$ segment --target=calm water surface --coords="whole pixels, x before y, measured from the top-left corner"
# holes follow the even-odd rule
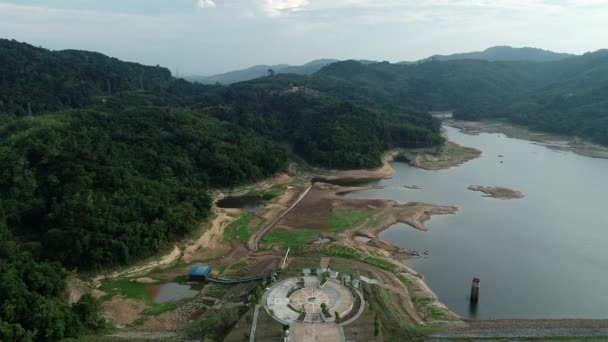
[[[429,232],[421,232],[400,223],[381,233],[381,238],[401,247],[417,251],[423,256],[410,262],[414,269],[422,273],[430,287],[449,308],[465,318],[486,319],[524,318],[528,319],[551,318],[608,318],[608,179],[608,160],[585,157],[569,152],[555,151],[528,141],[508,138],[500,134],[466,135],[451,127],[446,127],[450,140],[484,151],[481,158],[448,170],[428,171],[415,168],[403,163],[394,163],[396,173],[394,178],[370,183],[386,186],[383,190],[372,190],[349,194],[348,197],[390,199],[402,202],[415,201],[458,206],[461,210],[455,215],[433,217],[427,224]],[[508,200],[484,198],[481,193],[467,190],[468,185],[502,186],[522,191],[526,197],[522,199]],[[472,277],[481,277],[480,301],[476,308],[471,308],[468,299]],[[418,185],[422,190],[405,189],[403,185]]]
[[[170,302],[177,301],[182,299],[191,298],[198,295],[199,291],[192,290],[190,286],[186,285],[182,285],[177,283],[167,283],[162,285],[161,284],[157,294],[154,299],[154,303],[160,304]]]
[[[242,209],[247,211],[256,212],[262,210],[265,206],[265,202],[273,198],[273,196],[269,195],[252,196],[246,195],[241,196],[230,196],[223,199],[217,202],[217,206],[221,208],[237,208]]]

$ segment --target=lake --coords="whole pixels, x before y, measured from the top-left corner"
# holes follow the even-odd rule
[[[244,195],[242,196],[229,196],[222,199],[217,202],[217,206],[221,208],[235,208],[242,209],[247,211],[256,212],[262,210],[265,206],[265,202],[275,197],[271,195]]]
[[[450,309],[464,318],[479,319],[509,319],[608,318],[608,181],[604,179],[608,173],[608,160],[585,157],[569,152],[552,150],[533,142],[505,137],[501,134],[467,135],[452,127],[446,127],[448,137],[454,142],[479,149],[484,152],[480,158],[447,170],[429,171],[412,167],[404,163],[394,163],[395,178],[367,183],[387,187],[380,190],[370,190],[348,194],[352,198],[392,199],[402,202],[418,201],[442,205],[457,205],[461,210],[455,215],[433,217],[427,224],[429,231],[423,232],[402,224],[395,225],[382,233],[381,238],[403,248],[418,251],[422,257],[410,261],[410,265],[424,276],[428,285]],[[522,199],[505,200],[482,197],[483,193],[467,190],[470,185],[501,186],[520,191],[526,196]],[[479,303],[474,309],[468,304],[472,277],[481,278]],[[420,186],[421,190],[405,189],[404,185]]]

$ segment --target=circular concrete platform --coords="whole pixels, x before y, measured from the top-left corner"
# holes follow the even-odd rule
[[[322,289],[312,288],[303,288],[293,293],[290,297],[290,303],[294,308],[299,309],[303,306],[305,313],[321,313],[321,305],[325,304],[329,310],[334,307],[337,301],[337,299],[334,294]]]
[[[300,311],[303,307],[306,314],[312,317],[319,317],[322,312],[321,305],[325,304],[331,316],[334,316],[335,311],[339,313],[341,317],[345,317],[353,309],[355,302],[352,292],[345,286],[337,281],[329,280],[321,286],[317,278],[312,276],[310,277],[304,277],[304,288],[297,278],[290,278],[279,281],[268,288],[264,295],[263,299],[265,308],[271,315],[274,318],[283,324],[289,324],[298,320],[300,316]]]

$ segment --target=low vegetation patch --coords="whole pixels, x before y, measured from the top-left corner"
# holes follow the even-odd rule
[[[121,295],[127,298],[139,300],[151,301],[150,297],[147,293],[145,289],[149,284],[138,283],[126,278],[123,278],[115,280],[103,280],[99,289],[100,290],[108,294],[103,298],[110,298],[116,295]]]
[[[366,257],[363,261],[368,264],[379,268],[382,269],[393,272],[397,269],[397,265],[394,264],[390,262],[380,259],[372,257]]]
[[[311,241],[317,238],[319,232],[314,230],[302,229],[296,229],[292,230],[280,230],[272,231],[266,234],[264,238],[264,241],[269,244],[276,244],[281,246],[284,248],[301,248]]]
[[[339,211],[332,214],[332,216],[328,220],[330,227],[330,231],[334,233],[338,233],[352,228],[365,221],[371,217],[372,213],[368,211],[351,211],[347,212],[343,211]]]
[[[229,242],[239,237],[239,239],[245,243],[249,240],[249,233],[248,228],[253,216],[253,213],[247,211],[242,214],[239,219],[229,224],[224,231],[224,240]]]

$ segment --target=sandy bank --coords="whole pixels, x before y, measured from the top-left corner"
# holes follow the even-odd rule
[[[591,143],[578,137],[566,136],[535,131],[523,126],[516,125],[503,121],[484,121],[480,122],[451,120],[442,121],[445,125],[457,128],[463,133],[471,135],[476,135],[482,133],[498,133],[505,134],[507,137],[533,141],[540,143],[548,148],[555,150],[571,151],[580,155],[597,158],[608,158],[608,147],[603,146]]]
[[[455,167],[477,158],[483,153],[476,149],[462,146],[448,140],[443,146],[434,148],[406,149],[397,149],[390,152],[383,158],[381,167],[374,169],[340,170],[334,170],[318,168],[313,168],[310,173],[311,178],[319,181],[344,184],[392,178],[394,174],[394,170],[390,163],[394,161],[405,161],[416,167],[428,170],[441,170]],[[420,189],[414,186],[409,189]]]
[[[484,197],[488,197],[502,199],[517,199],[525,197],[520,191],[518,191],[502,187],[495,186],[493,187],[488,187],[472,185],[468,187],[469,190],[474,191],[485,193]]]
[[[428,149],[408,149],[400,151],[398,157],[407,160],[411,165],[428,170],[442,170],[457,166],[479,157],[483,153],[476,149],[462,146],[448,140],[444,145],[438,148]]]

